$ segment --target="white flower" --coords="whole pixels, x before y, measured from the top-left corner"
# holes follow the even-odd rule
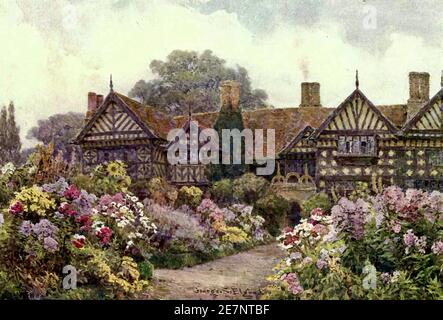
[[[133,196],[132,198],[131,196],[131,201],[134,202],[138,202],[139,199],[135,196]]]
[[[0,226],[4,224],[4,218],[3,214],[0,213]]]
[[[138,203],[137,201],[136,206],[141,209],[145,207],[144,206],[143,203],[139,202]]]
[[[4,175],[8,174],[12,174],[16,169],[16,168],[13,163],[9,162],[5,164],[1,169],[1,173]]]
[[[29,168],[28,171],[29,174],[34,174],[36,172],[37,168],[36,166],[33,166]]]

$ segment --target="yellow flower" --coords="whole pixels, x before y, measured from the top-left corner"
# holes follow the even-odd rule
[[[108,164],[106,170],[109,175],[115,177],[123,177],[127,175],[125,164],[120,161],[115,161]]]

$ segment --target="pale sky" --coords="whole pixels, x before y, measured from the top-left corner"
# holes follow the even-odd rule
[[[247,68],[254,86],[265,89],[269,95],[269,102],[278,107],[294,107],[300,104],[300,81],[316,81],[321,83],[322,105],[335,107],[350,94],[354,87],[354,71],[359,68],[361,88],[375,104],[404,103],[408,97],[408,83],[407,76],[409,71],[428,71],[431,75],[431,96],[439,90],[441,71],[443,67],[443,17],[440,13],[441,1],[383,0],[352,1],[336,0],[290,0],[284,1],[272,0],[108,0],[0,0],[0,104],[7,104],[11,99],[15,102],[22,138],[37,121],[53,114],[71,111],[86,112],[87,91],[108,94],[109,73],[113,74],[115,90],[127,94],[137,80],[153,78],[148,68],[152,59],[163,59],[174,49],[203,51],[209,49],[226,60],[230,66],[241,65]],[[32,141],[23,141],[26,147],[32,145]]]

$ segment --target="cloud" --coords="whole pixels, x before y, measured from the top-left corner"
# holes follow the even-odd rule
[[[71,111],[86,112],[86,99],[88,90],[107,94],[109,74],[112,73],[116,90],[126,94],[136,81],[153,77],[148,67],[151,60],[165,58],[170,51],[177,49],[202,51],[209,48],[231,65],[240,64],[248,69],[254,86],[267,90],[271,103],[278,107],[298,106],[300,99],[300,81],[319,81],[322,86],[322,104],[335,107],[353,90],[355,69],[360,69],[361,89],[377,104],[406,102],[408,93],[407,72],[414,70],[431,72],[433,93],[438,89],[443,62],[441,52],[443,42],[440,38],[432,41],[410,28],[386,28],[382,35],[386,38],[384,50],[371,49],[350,39],[349,26],[334,19],[320,19],[324,12],[311,5],[304,14],[302,6],[296,6],[296,16],[305,19],[307,23],[293,23],[290,12],[284,14],[285,2],[277,3],[274,8],[271,2],[263,1],[265,9],[263,13],[253,5],[248,6],[256,22],[245,24],[245,14],[234,8],[203,11],[198,6],[213,3],[206,0],[154,1],[129,0],[107,1],[41,1],[23,0],[9,3],[0,8],[0,41],[3,47],[0,62],[0,102],[5,103],[14,99],[23,138],[36,121],[55,113]],[[250,26],[267,19],[270,26],[260,31]],[[431,35],[442,30],[429,29]],[[34,142],[26,141],[26,147]],[[392,12],[387,16],[396,17]]]

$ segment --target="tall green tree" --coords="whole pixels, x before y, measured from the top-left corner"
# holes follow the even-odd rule
[[[14,103],[11,101],[8,108],[7,131],[7,148],[9,161],[16,163],[20,160],[20,152],[22,146],[20,136],[20,130],[16,122],[15,117],[15,110]]]
[[[3,107],[0,114],[0,165],[1,165],[7,162],[6,159],[7,154],[6,150],[7,146],[7,110],[5,106],[3,106]]]
[[[15,108],[13,102],[10,103],[7,109],[4,105],[0,114],[0,164],[4,164],[8,162],[18,163],[20,160],[20,152],[21,148],[20,131],[15,119]]]
[[[223,179],[232,179],[242,175],[248,171],[248,165],[244,164],[245,145],[245,141],[242,137],[241,146],[241,154],[242,163],[238,164],[233,164],[233,140],[229,141],[230,164],[221,164],[222,159],[220,155],[220,164],[211,165],[210,170],[210,174],[213,181],[217,181]],[[223,136],[222,131],[225,129],[237,129],[241,132],[244,128],[244,124],[242,116],[242,107],[233,109],[230,103],[222,106],[217,119],[214,125],[214,128],[217,132],[221,140]]]
[[[253,89],[251,83],[248,72],[244,67],[238,66],[234,68],[227,67],[225,61],[207,50],[200,54],[194,51],[173,50],[167,57],[166,61],[154,60],[150,63],[150,70],[157,77],[149,81],[141,80],[137,82],[129,93],[130,97],[136,98],[147,104],[151,105],[166,113],[173,115],[188,114],[188,108],[192,107],[193,112],[211,112],[218,111],[220,106],[218,86],[222,80],[235,80],[241,83],[242,87],[241,94],[241,103],[244,110],[252,110],[271,107],[266,101],[268,97],[265,91],[261,89]]]

